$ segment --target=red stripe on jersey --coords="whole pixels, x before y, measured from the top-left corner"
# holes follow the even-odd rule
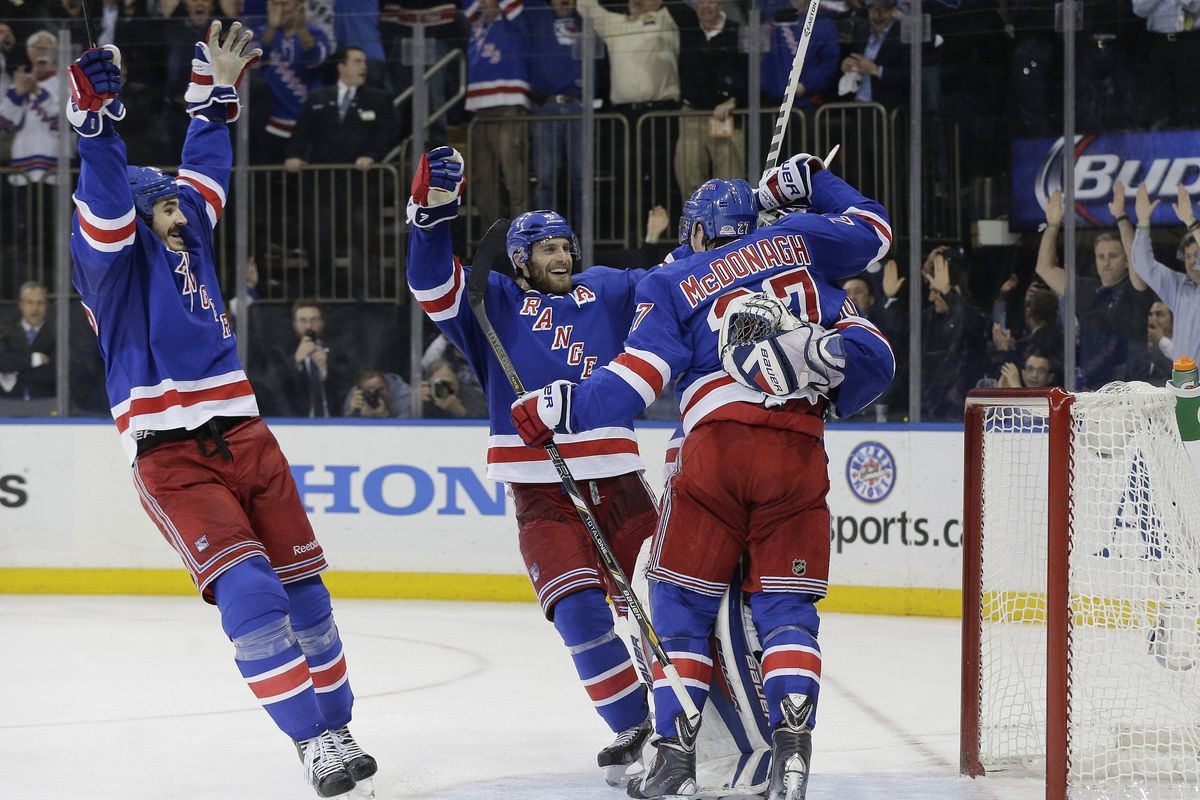
[[[311,669],[311,674],[315,690],[320,690],[331,686],[337,683],[345,677],[347,670],[344,652],[339,654],[336,660],[326,667],[316,667]]]
[[[664,385],[663,377],[660,371],[649,362],[628,352],[624,352],[613,361],[632,371],[644,380],[656,395],[662,392]]]
[[[687,657],[687,653],[670,653],[672,663],[682,679],[691,679],[706,684],[710,683],[712,670],[712,666],[696,659]],[[665,680],[665,674],[660,664],[656,660],[652,669],[652,675],[655,681]]]
[[[453,305],[462,285],[463,269],[458,259],[454,256],[453,271],[453,283],[450,289],[438,299],[418,301],[424,311],[428,314],[435,314],[447,310]]]
[[[485,96],[501,94],[516,94],[527,95],[530,93],[528,89],[519,85],[509,85],[480,89],[469,89],[467,94],[468,98],[475,98]]]
[[[765,679],[768,674],[778,669],[801,669],[813,672],[819,678],[821,671],[821,658],[817,654],[805,651],[789,650],[780,650],[769,654],[764,658],[761,671]]]
[[[129,421],[132,417],[162,412],[171,407],[188,407],[203,402],[217,400],[226,400],[253,395],[253,389],[248,380],[243,380],[220,386],[198,390],[182,392],[174,389],[169,390],[158,396],[152,397],[136,398],[131,402],[129,410],[115,420],[119,431],[123,433],[129,426]]]
[[[627,668],[602,681],[585,687],[593,702],[602,702],[618,694],[639,681],[634,666],[630,663]]]
[[[214,211],[217,218],[219,219],[223,212],[223,207],[220,196],[210,188],[193,178],[181,175],[178,179],[186,182],[198,191],[206,202]]]
[[[253,677],[247,678],[247,682],[254,693],[260,700],[275,697],[297,689],[310,679],[310,675],[307,663],[302,661],[286,671],[268,678],[257,680]]]
[[[884,225],[878,221],[870,217],[860,214],[853,214],[873,226],[881,236],[885,238],[889,245],[892,243],[892,235],[890,230]]]
[[[709,393],[719,388],[735,383],[734,379],[729,376],[723,376],[712,380],[692,395],[687,404],[682,410],[682,415],[686,416],[691,409],[693,407]]]
[[[604,439],[592,441],[558,444],[558,450],[565,459],[604,455],[639,454],[636,441],[627,439]],[[550,458],[544,449],[521,446],[515,447],[491,447],[488,451],[488,464],[544,461]]]
[[[115,243],[123,240],[134,234],[136,227],[136,219],[131,219],[129,223],[119,228],[109,229],[98,227],[88,222],[83,215],[76,211],[75,215],[82,231],[90,238],[98,242],[109,244]]]

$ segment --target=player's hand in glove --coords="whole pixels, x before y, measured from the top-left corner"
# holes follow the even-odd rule
[[[240,104],[236,91],[247,69],[261,59],[263,53],[259,48],[249,49],[254,33],[248,28],[244,28],[240,22],[234,22],[222,41],[222,25],[218,20],[210,24],[205,41],[196,42],[192,64],[191,80],[185,93],[188,114],[194,117],[200,115],[214,121],[234,122],[240,114]]]
[[[801,153],[790,158],[784,164],[769,171],[764,175],[757,188],[756,195],[760,210],[770,210],[808,200],[812,192],[812,176],[825,168],[821,158],[805,153]]]
[[[413,179],[408,210],[408,220],[418,227],[429,228],[456,217],[460,199],[466,184],[463,159],[458,151],[448,146],[441,146],[423,154]]]
[[[511,419],[518,433],[526,445],[535,447],[544,445],[551,440],[555,433],[570,433],[570,415],[574,384],[564,380],[558,380],[538,391],[527,393],[516,400],[511,406]]]
[[[119,120],[124,117],[125,110],[118,96],[122,85],[120,74],[120,52],[115,45],[108,45],[103,48],[94,48],[86,51],[67,68],[72,97],[67,106],[67,119],[82,137],[97,137],[104,129],[104,117]]]

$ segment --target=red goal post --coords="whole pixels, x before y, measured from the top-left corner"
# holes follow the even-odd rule
[[[1047,799],[1200,796],[1200,483],[1178,437],[1171,392],[1144,384],[1114,384],[1097,392],[1073,394],[1060,389],[976,390],[969,393],[965,417],[962,666],[960,748],[961,773],[976,777],[989,773],[1044,776]]]

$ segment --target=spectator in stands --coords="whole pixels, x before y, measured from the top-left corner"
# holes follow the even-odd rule
[[[738,128],[732,115],[734,108],[745,104],[748,67],[746,55],[742,52],[738,26],[721,9],[718,0],[690,0],[690,6],[678,7],[674,15],[679,32],[679,69],[681,97],[685,110],[712,112],[707,116],[680,116],[674,155],[674,171],[681,195],[687,197],[708,178],[734,179],[745,175],[745,155],[744,132]]]
[[[18,306],[20,316],[17,321],[0,328],[0,398],[26,402],[54,398],[56,391],[56,370],[55,359],[56,341],[54,325],[47,325],[48,295],[46,287],[40,283],[31,281],[20,286]]]
[[[45,4],[48,26],[58,31],[65,29],[69,34],[72,52],[80,52],[90,46],[83,13],[83,8],[81,0],[50,0]],[[90,20],[93,30],[98,27],[99,21],[96,15],[100,9],[101,3],[93,3],[91,8],[92,16]]]
[[[411,45],[415,25],[423,26],[426,45],[426,63],[421,69],[427,68],[457,48],[466,48],[467,42],[464,20],[458,13],[454,0],[380,0],[380,31],[387,59],[392,92],[399,94],[413,85],[413,55]],[[445,104],[447,98],[457,87],[457,75],[454,69],[445,69],[436,73],[427,83],[427,109],[431,114]],[[426,141],[441,142],[446,140],[447,124],[444,116],[429,129]],[[402,106],[401,128],[407,133],[415,124],[411,119],[407,119],[412,102]]]
[[[193,43],[205,40],[205,35],[212,21],[218,19],[216,0],[183,0],[184,13],[175,15],[161,26],[161,34],[167,42],[166,53],[166,92],[173,101],[183,107],[183,94],[191,77],[191,60],[194,53]]]
[[[57,71],[57,37],[48,31],[42,30],[30,35],[26,43],[26,52],[31,68],[20,67],[13,73],[11,89],[0,100],[0,125],[14,132],[10,165],[22,171],[9,176],[9,182],[16,186],[39,182],[56,167],[58,147],[57,142],[58,118],[62,93],[62,80]]]
[[[292,329],[297,341],[294,351],[279,349],[273,357],[272,373],[269,378],[273,390],[266,413],[290,416],[320,418],[341,415],[342,401],[353,382],[354,366],[347,354],[332,347],[325,337],[325,321],[319,302],[304,297],[294,303],[291,310]]]
[[[1110,231],[1097,236],[1094,246],[1096,279],[1080,278],[1077,295],[1079,317],[1079,367],[1081,388],[1096,389],[1112,381],[1128,379],[1131,361],[1136,362],[1140,357],[1147,311],[1153,299],[1148,292],[1139,292],[1130,281],[1127,258],[1119,236]],[[1039,248],[1036,270],[1038,276],[1060,297],[1066,294],[1066,272],[1057,262],[1057,234],[1062,225],[1064,211],[1061,191],[1056,190],[1048,199],[1046,209],[1046,225]]]
[[[883,267],[882,285],[883,295],[882,301],[878,296],[875,283],[865,274],[846,280],[842,287],[861,315],[876,325],[888,340],[897,356],[897,373],[887,390],[870,405],[871,411],[865,410],[859,414],[869,417],[873,414],[875,421],[887,421],[889,413],[898,412],[907,407],[907,359],[900,358],[900,354],[907,352],[907,321],[904,307],[897,297],[906,279],[899,277],[898,263],[890,258]]]
[[[530,59],[533,96],[536,116],[582,114],[582,63],[579,50],[582,20],[576,11],[576,0],[549,0],[548,8],[530,8],[526,10],[531,31]],[[569,202],[563,212],[569,218],[580,213],[583,189],[581,148],[582,142],[582,123],[577,121],[541,121],[532,125],[533,163],[536,178],[535,203],[537,208],[562,208],[557,191],[562,173],[566,171]]]
[[[836,99],[835,87],[840,65],[840,48],[838,30],[830,13],[821,7],[817,15],[801,75],[795,91],[794,109],[813,108],[828,99]],[[794,58],[809,4],[821,0],[792,0],[788,7],[777,12],[771,28],[769,49],[763,54],[761,72],[761,90],[765,96],[764,105],[778,105],[784,97]]]
[[[459,381],[458,374],[451,363],[443,360],[433,362],[425,373],[425,379],[422,383],[420,389],[423,406],[422,416],[426,418],[462,418],[468,416],[467,411],[459,395]]]
[[[368,60],[364,51],[356,47],[350,47],[340,52],[336,58],[338,79],[335,85],[312,90],[306,98],[292,136],[287,145],[284,167],[290,172],[296,172],[307,162],[322,164],[351,162],[364,170],[383,159],[399,140],[393,104],[385,91],[364,85],[368,72]]]
[[[1186,127],[1200,122],[1200,115],[1194,102],[1180,102],[1180,98],[1194,97],[1197,55],[1200,48],[1200,0],[1133,0],[1132,7],[1135,14],[1145,19],[1151,40],[1147,48],[1148,75],[1152,78],[1145,85],[1147,109],[1151,112],[1150,122],[1155,126]]]
[[[524,120],[531,106],[528,51],[530,41],[520,2],[507,3],[502,10],[499,0],[480,0],[467,10],[467,20],[472,25],[468,50],[468,84],[466,109],[476,114],[470,144],[472,171],[470,175],[472,200],[482,216],[484,229],[500,216],[514,216],[528,208],[527,139],[528,127]]]
[[[455,394],[458,403],[463,406],[464,412],[462,416],[472,418],[486,418],[488,415],[485,395],[476,375],[462,354],[443,334],[439,334],[426,349],[421,360],[421,366],[424,374],[431,374],[439,363],[444,362],[450,365],[458,379]],[[422,388],[422,399],[427,402],[433,395],[431,386],[427,381]]]
[[[582,16],[591,18],[596,32],[605,41],[610,69],[610,100],[614,110],[627,118],[630,142],[641,141],[641,174],[635,177],[645,207],[667,202],[668,189],[655,182],[653,169],[667,158],[671,143],[670,126],[660,119],[638,136],[638,122],[645,113],[678,108],[680,99],[679,71],[680,35],[676,22],[663,6],[663,0],[628,0],[628,15],[604,9],[598,0],[577,0],[578,11]],[[636,201],[625,224],[637,229]],[[639,163],[636,155],[630,154],[635,163]]]
[[[1147,319],[1146,343],[1142,359],[1131,375],[1131,379],[1143,381],[1156,385],[1163,385],[1170,380],[1173,369],[1173,314],[1164,302],[1157,300],[1151,305]]]
[[[256,38],[260,41],[264,53],[261,68],[272,94],[270,116],[265,129],[268,134],[277,138],[273,147],[278,147],[278,139],[290,139],[308,93],[322,84],[320,68],[330,53],[330,44],[327,36],[320,28],[307,22],[305,7],[300,0],[268,0],[265,24],[256,30]]]
[[[8,23],[0,22],[0,97],[6,96],[12,84],[10,73],[16,40],[12,27]],[[0,164],[7,164],[11,157],[11,150],[12,132],[4,126],[0,126]],[[0,18],[4,17],[0,10]],[[4,5],[0,4],[1,11]]]
[[[927,420],[961,418],[966,391],[975,385],[984,372],[983,344],[987,318],[971,299],[967,285],[968,267],[962,248],[937,248],[927,259],[922,271],[923,279],[929,289],[928,302],[923,315],[922,328],[924,347],[922,362],[922,413]]]
[[[1178,246],[1177,256],[1183,268],[1182,274],[1155,260],[1150,237],[1150,218],[1159,201],[1151,201],[1144,182],[1136,194],[1136,208],[1137,228],[1133,243],[1131,261],[1133,269],[1170,309],[1174,319],[1171,351],[1166,354],[1174,359],[1186,355],[1196,359],[1200,354],[1200,266],[1197,262],[1200,244],[1193,234],[1200,229],[1195,217],[1195,206],[1183,185],[1177,186],[1177,201],[1173,207],[1177,216],[1187,229]]]
[[[991,353],[993,365],[998,366],[1004,363],[1020,363],[1028,353],[1035,351],[1044,353],[1055,363],[1062,362],[1063,332],[1058,318],[1059,304],[1056,294],[1042,281],[1034,280],[1027,289],[1023,303],[1025,334],[1019,339],[1015,338],[1012,330],[1004,327],[998,322],[992,322]]]
[[[355,387],[346,396],[343,412],[346,417],[387,418],[407,418],[412,416],[410,387],[400,376],[393,373],[385,373],[373,367],[359,371]]]
[[[900,13],[895,0],[867,0],[868,18],[857,22],[854,29],[849,55],[841,62],[842,79],[839,85],[839,93],[858,102],[876,102],[888,109],[908,106],[909,80],[909,46],[901,41]]]
[[[341,53],[355,48],[363,53],[367,66],[365,81],[368,86],[388,92],[390,101],[390,83],[379,24],[380,0],[333,0],[333,20],[337,47]]]
[[[45,26],[46,9],[43,2],[24,0],[0,0],[0,18],[9,29],[13,40],[9,47],[25,42],[31,34]],[[19,60],[19,54],[15,52],[11,54],[15,60]],[[7,64],[10,71],[13,67],[15,62],[11,61]]]
[[[1033,349],[1026,355],[1022,367],[1018,370],[1017,364],[1010,361],[1002,365],[999,378],[995,385],[999,388],[1043,388],[1060,384],[1055,363],[1047,354]]]

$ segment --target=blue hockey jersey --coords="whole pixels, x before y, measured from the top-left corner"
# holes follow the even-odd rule
[[[672,379],[676,379],[684,433],[704,422],[717,419],[764,420],[761,409],[784,401],[736,383],[722,368],[717,347],[722,312],[736,296],[765,291],[785,300],[796,317],[843,333],[847,354],[844,382],[829,397],[838,415],[847,416],[867,405],[887,387],[894,373],[895,359],[885,336],[856,309],[836,282],[856,275],[887,252],[891,244],[891,229],[884,209],[826,170],[813,175],[814,213],[795,213],[721,248],[688,256],[653,271],[638,287],[634,320],[622,354],[575,388],[570,424],[572,431],[593,428],[637,413],[650,404]],[[823,400],[816,390],[806,387],[801,396],[815,405]]]
[[[224,209],[232,156],[227,125],[198,117],[190,122],[177,175],[180,209],[188,220],[181,232],[187,251],[174,253],[165,246],[146,222],[136,216],[126,170],[126,149],[110,122],[104,135],[79,140],[81,168],[74,198],[76,208],[72,231],[73,281],[98,339],[105,366],[108,397],[124,449],[131,462],[136,456],[137,432],[143,430],[194,429],[216,416],[257,416],[256,399],[237,356],[235,340],[218,285],[212,232]]]
[[[649,271],[593,267],[574,277],[575,291],[564,296],[522,290],[509,276],[490,274],[485,299],[490,320],[525,385],[532,389],[557,380],[580,381],[621,352],[622,341],[632,319],[636,285]],[[449,224],[443,224],[430,229],[414,228],[409,241],[408,278],[411,291],[427,314],[466,357],[486,394],[491,425],[486,474],[493,480],[520,483],[553,483],[560,480],[544,449],[525,447],[509,419],[515,394],[465,299],[468,270],[452,254]],[[611,417],[606,423],[575,434],[555,437],[560,451],[577,480],[607,477],[643,470],[632,419],[635,412]]]

